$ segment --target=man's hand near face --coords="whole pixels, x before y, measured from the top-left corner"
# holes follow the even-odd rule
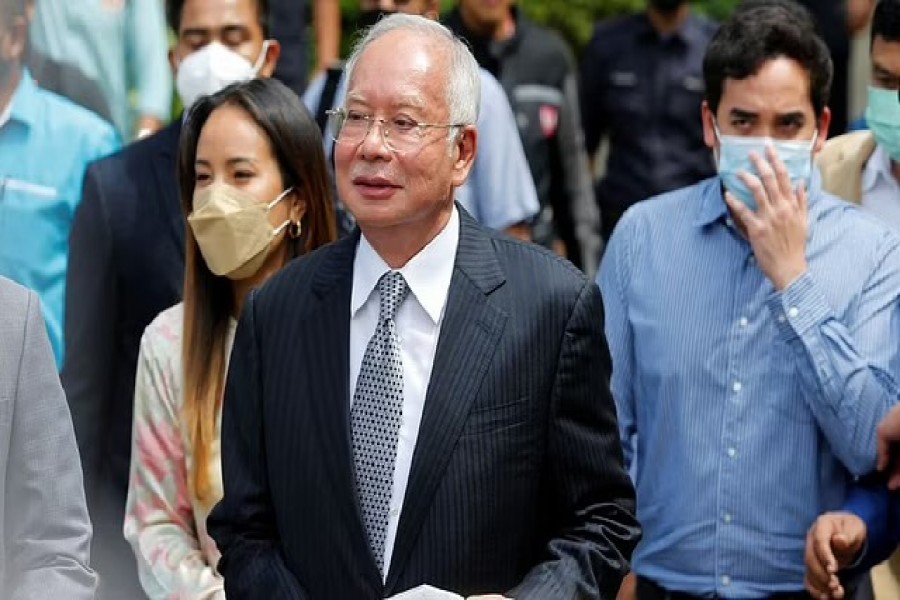
[[[758,208],[755,212],[741,202],[728,191],[725,195],[725,200],[739,228],[751,245],[759,267],[777,290],[782,291],[807,271],[806,249],[808,226],[807,192],[803,183],[795,191],[786,168],[773,149],[769,146],[766,158],[751,154],[760,177],[747,173],[742,173],[741,178],[754,195]]]

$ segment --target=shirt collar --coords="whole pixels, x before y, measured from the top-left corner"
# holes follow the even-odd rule
[[[460,221],[458,210],[454,205],[449,221],[442,231],[405,265],[399,271],[404,277],[413,295],[435,324],[440,321],[448,295],[459,239]],[[391,269],[366,239],[365,235],[361,235],[354,261],[353,282],[351,301],[351,319],[370,298],[381,276]],[[447,260],[452,256],[454,260]]]
[[[862,190],[864,194],[869,193],[878,185],[879,181],[883,179],[883,183],[891,183],[893,180],[893,175],[891,169],[891,162],[889,157],[882,146],[878,144],[864,167],[862,178]]]
[[[670,34],[664,36],[660,35],[653,26],[646,13],[640,13],[640,20],[641,28],[638,34],[645,39],[659,42],[669,40],[676,40],[687,46],[695,45],[698,46],[706,46],[708,42],[701,27],[697,16],[690,13],[680,27]]]
[[[13,96],[11,105],[10,120],[18,121],[28,126],[33,125],[37,119],[39,109],[37,100],[37,96],[39,91],[38,86],[31,76],[28,68],[23,68],[22,75],[17,89]]]
[[[724,199],[724,187],[720,178],[716,177],[699,184],[704,187],[701,191],[701,200],[694,223],[698,227],[703,227],[727,218],[727,206]],[[821,175],[817,167],[813,167],[808,194],[808,207],[811,215],[822,192],[822,182]]]

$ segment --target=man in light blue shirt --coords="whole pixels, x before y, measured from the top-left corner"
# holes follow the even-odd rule
[[[167,59],[168,41],[164,12],[164,2],[157,0],[36,0],[35,13],[31,26],[32,42],[43,54],[55,60],[73,65],[99,85],[105,94],[115,125],[123,138],[130,141],[136,134],[145,135],[154,131],[167,121],[171,110],[173,83]],[[133,110],[131,105],[132,90],[136,102]]]
[[[19,39],[11,56],[0,55],[0,273],[39,293],[58,368],[62,366],[65,285],[68,256],[68,237],[74,215],[81,198],[82,179],[88,163],[117,149],[120,143],[113,127],[91,112],[38,87],[21,63],[26,34],[23,0],[0,0],[0,40]]]
[[[515,119],[505,93],[499,82],[484,69],[480,69],[481,81],[481,102],[477,126],[479,132],[477,157],[469,177],[465,184],[456,190],[455,199],[480,223],[495,230],[504,231],[513,236],[530,240],[530,223],[539,211],[537,194],[520,139]],[[319,112],[328,76],[323,73],[310,84],[302,99],[313,116]],[[419,0],[396,6],[399,11],[437,18],[437,2]],[[330,106],[324,108],[337,108],[343,106],[347,84],[341,72]],[[333,137],[329,127],[325,126],[323,133],[326,156],[331,156]],[[362,3],[365,10],[371,1]],[[381,5],[394,3],[381,1]],[[381,12],[390,13],[389,8]]]
[[[622,442],[636,482],[638,516],[645,534],[634,555],[632,584],[640,598],[663,598],[670,593],[731,598],[803,597],[805,535],[819,513],[842,505],[850,478],[875,468],[875,428],[897,399],[900,368],[900,238],[860,210],[822,191],[810,161],[824,143],[831,115],[826,105],[831,77],[831,58],[804,12],[774,0],[738,10],[719,30],[704,57],[705,99],[702,111],[705,139],[717,159],[719,177],[638,204],[627,211],[612,236],[599,275],[613,365],[612,386],[617,405]]]

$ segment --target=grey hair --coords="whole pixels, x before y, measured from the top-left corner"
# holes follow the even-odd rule
[[[475,124],[478,118],[481,99],[481,82],[478,64],[467,45],[442,24],[422,16],[398,13],[383,18],[365,32],[355,45],[345,67],[346,81],[351,81],[354,71],[361,56],[368,46],[378,39],[393,31],[411,31],[442,46],[441,51],[447,53],[450,62],[449,77],[446,88],[450,122],[456,124]]]

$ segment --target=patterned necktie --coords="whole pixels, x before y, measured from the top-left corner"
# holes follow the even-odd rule
[[[377,327],[367,346],[362,362],[351,410],[351,429],[356,482],[363,520],[379,570],[383,572],[384,551],[403,401],[403,375],[399,343],[394,318],[399,306],[410,290],[400,272],[389,271],[379,279],[380,309]]]

